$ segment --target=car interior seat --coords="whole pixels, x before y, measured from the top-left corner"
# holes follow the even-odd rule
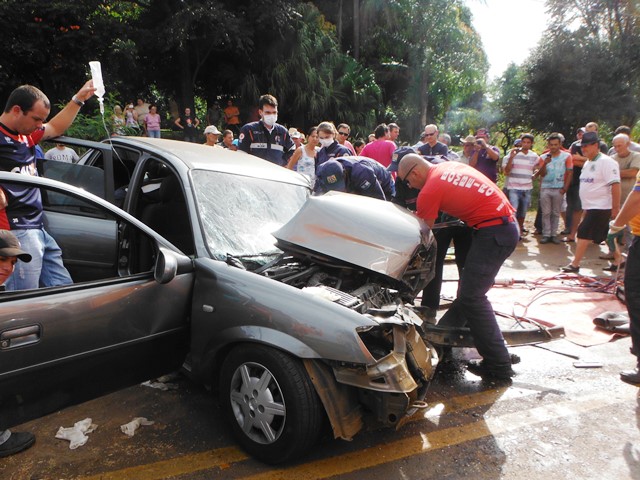
[[[177,247],[186,255],[194,254],[194,245],[187,206],[179,181],[175,174],[171,173],[162,179],[158,193],[159,201],[145,205],[141,215],[140,220]]]

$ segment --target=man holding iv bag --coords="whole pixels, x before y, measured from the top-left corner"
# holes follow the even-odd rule
[[[86,82],[63,109],[48,122],[46,120],[50,112],[50,101],[42,91],[32,85],[23,85],[17,88],[10,94],[0,118],[0,170],[37,176],[35,148],[39,142],[62,135],[70,127],[83,104],[97,92],[93,79]],[[13,275],[6,283],[7,290],[18,290],[69,284],[72,280],[62,261],[62,252],[54,239],[44,230],[41,194],[39,189],[7,183],[0,185],[0,229],[10,230],[19,240],[23,250],[32,255],[32,261],[28,263],[20,262]],[[102,96],[105,90],[101,78],[96,78],[96,84],[100,83]],[[92,73],[96,75],[96,69],[92,67]]]

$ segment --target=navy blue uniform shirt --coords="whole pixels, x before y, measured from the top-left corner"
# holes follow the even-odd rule
[[[239,149],[281,166],[286,166],[289,158],[292,155],[294,144],[286,128],[281,125],[276,123],[270,133],[262,121],[258,121],[244,125],[241,130],[239,137]]]

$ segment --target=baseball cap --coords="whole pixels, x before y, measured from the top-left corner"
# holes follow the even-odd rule
[[[324,193],[328,191],[346,191],[346,187],[344,175],[344,169],[341,163],[333,159],[330,159],[319,166],[316,172],[316,179],[314,191],[316,193]]]
[[[583,136],[581,141],[581,145],[587,145],[597,143],[601,142],[600,141],[597,132],[585,132]]]
[[[520,146],[522,143],[522,139],[518,138],[519,139],[515,139],[513,143],[514,146]]]
[[[412,147],[408,146],[400,147],[393,152],[391,164],[386,168],[390,172],[397,172],[399,163],[406,154],[413,153],[417,153]]]
[[[216,135],[220,135],[221,133],[217,128],[217,127],[213,125],[210,125],[206,127],[204,131],[204,134],[208,134],[211,133]]]
[[[20,245],[19,241],[14,234],[7,230],[0,230],[0,256],[7,257],[12,257],[14,256],[25,262],[31,262],[32,256],[20,249]]]
[[[302,136],[300,132],[295,128],[290,128],[289,131],[290,137],[294,139],[297,138],[301,138]]]
[[[475,144],[476,140],[476,138],[472,135],[467,135],[469,136],[465,137],[462,143],[465,144]]]

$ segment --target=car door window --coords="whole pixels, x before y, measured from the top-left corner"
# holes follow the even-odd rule
[[[134,149],[108,143],[86,142],[89,146],[76,164],[72,164],[53,161],[40,160],[39,169],[42,176],[67,183],[76,186],[92,193],[122,208],[128,185],[131,180],[135,166],[141,155],[141,151]],[[83,142],[76,139],[61,137],[55,141],[77,148],[82,148]]]
[[[136,217],[174,245],[186,255],[193,255],[195,251],[193,234],[188,206],[182,184],[183,180],[176,171],[163,161],[151,157],[146,159],[139,167],[138,182],[132,188],[129,207]]]
[[[64,182],[85,190],[101,198],[105,198],[104,177],[104,170],[98,167],[61,162],[53,160],[43,160],[42,162],[44,177]],[[52,191],[52,197],[57,195]]]
[[[44,212],[45,229],[55,238],[62,251],[63,260],[75,283],[115,278],[150,271],[154,261],[155,252],[153,239],[103,207],[84,198],[64,192],[45,188],[41,188]]]

